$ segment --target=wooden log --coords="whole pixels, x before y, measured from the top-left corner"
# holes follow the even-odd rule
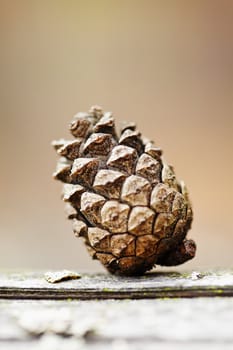
[[[203,273],[193,272],[192,273],[162,272],[149,273],[143,276],[137,277],[122,277],[105,274],[82,274],[80,279],[51,284],[46,281],[42,272],[14,273],[0,273],[0,298],[15,299],[65,299],[69,298],[86,300],[95,299],[138,299],[161,298],[167,297],[169,298],[186,297],[190,298],[195,297],[226,296],[233,296],[233,271],[220,271],[218,272],[207,272]]]

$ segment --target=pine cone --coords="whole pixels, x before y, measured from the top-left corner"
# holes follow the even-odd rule
[[[138,132],[134,123],[125,123],[120,130],[120,135],[116,132],[114,119],[110,112],[104,113],[100,107],[94,105],[88,113],[77,113],[70,124],[70,132],[76,138],[71,141],[62,140],[54,141],[53,145],[60,157],[54,177],[64,182],[63,199],[66,203],[66,209],[67,217],[73,221],[73,228],[75,236],[82,237],[92,258],[97,259],[112,273],[127,275],[139,275],[150,269],[156,264],[167,266],[178,265],[194,257],[196,248],[194,241],[186,239],[186,235],[191,226],[192,220],[192,210],[185,184],[177,180],[172,166],[166,164],[162,157],[162,151]]]

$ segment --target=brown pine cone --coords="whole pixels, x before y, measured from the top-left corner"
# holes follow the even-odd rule
[[[72,141],[60,140],[52,143],[60,157],[54,177],[64,182],[63,199],[66,203],[67,217],[73,221],[73,229],[76,236],[83,238],[89,252],[92,257],[99,260],[110,272],[125,275],[139,275],[150,269],[156,264],[168,266],[181,264],[194,257],[196,246],[194,242],[186,239],[186,235],[191,226],[192,220],[192,210],[185,184],[177,180],[172,166],[166,164],[162,157],[162,151],[138,132],[134,123],[124,123],[118,136],[116,131],[114,118],[110,112],[103,113],[102,108],[98,106],[93,106],[88,113],[79,113],[75,115],[70,125],[70,132],[76,138]]]

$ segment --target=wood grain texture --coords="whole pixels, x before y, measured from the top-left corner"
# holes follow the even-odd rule
[[[1,314],[0,321],[0,348],[5,350],[10,349],[35,349],[96,350],[111,349],[115,350],[164,349],[232,349],[233,343],[232,323],[233,319],[233,298],[198,298],[186,299],[177,299],[135,300],[62,301],[42,300],[0,300],[0,307]]]
[[[50,349],[63,350],[151,350],[157,349],[166,350],[170,349],[177,350],[222,349],[232,349],[233,343],[232,323],[233,319],[233,297],[225,297],[233,294],[233,271],[220,271],[216,272],[200,273],[196,272],[183,274],[175,273],[151,273],[141,277],[124,278],[103,274],[92,275],[82,274],[80,279],[52,284],[47,282],[44,277],[44,272],[34,272],[0,273],[0,349],[9,350],[28,350],[32,348],[38,350]]]
[[[0,298],[17,299],[65,299],[69,298],[86,300],[95,299],[144,299],[170,297],[168,298],[187,297],[228,296],[233,296],[233,271],[226,271],[199,273],[194,272],[182,274],[178,273],[160,273],[162,272],[149,273],[140,277],[119,277],[106,274],[81,274],[81,278],[78,280],[67,281],[56,284],[50,284],[45,280],[43,272],[0,273]]]

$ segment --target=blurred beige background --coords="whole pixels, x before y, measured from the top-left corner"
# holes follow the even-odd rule
[[[28,0],[14,1],[2,0],[0,13],[1,125],[0,215],[1,219],[0,266],[6,268],[71,268],[91,270],[101,270],[99,263],[91,261],[82,243],[73,236],[70,223],[65,220],[62,202],[60,198],[61,184],[52,180],[51,176],[56,164],[56,155],[50,145],[52,139],[68,136],[67,125],[75,112],[87,110],[93,104],[100,104],[107,110],[112,110],[119,120],[135,120],[143,134],[155,140],[163,149],[167,160],[175,166],[178,177],[184,179],[188,186],[194,206],[195,220],[189,236],[197,240],[198,250],[196,259],[181,268],[185,269],[233,265],[232,245],[233,241],[233,191],[232,187],[233,169],[232,160],[233,139],[233,1],[175,1],[110,1]]]

